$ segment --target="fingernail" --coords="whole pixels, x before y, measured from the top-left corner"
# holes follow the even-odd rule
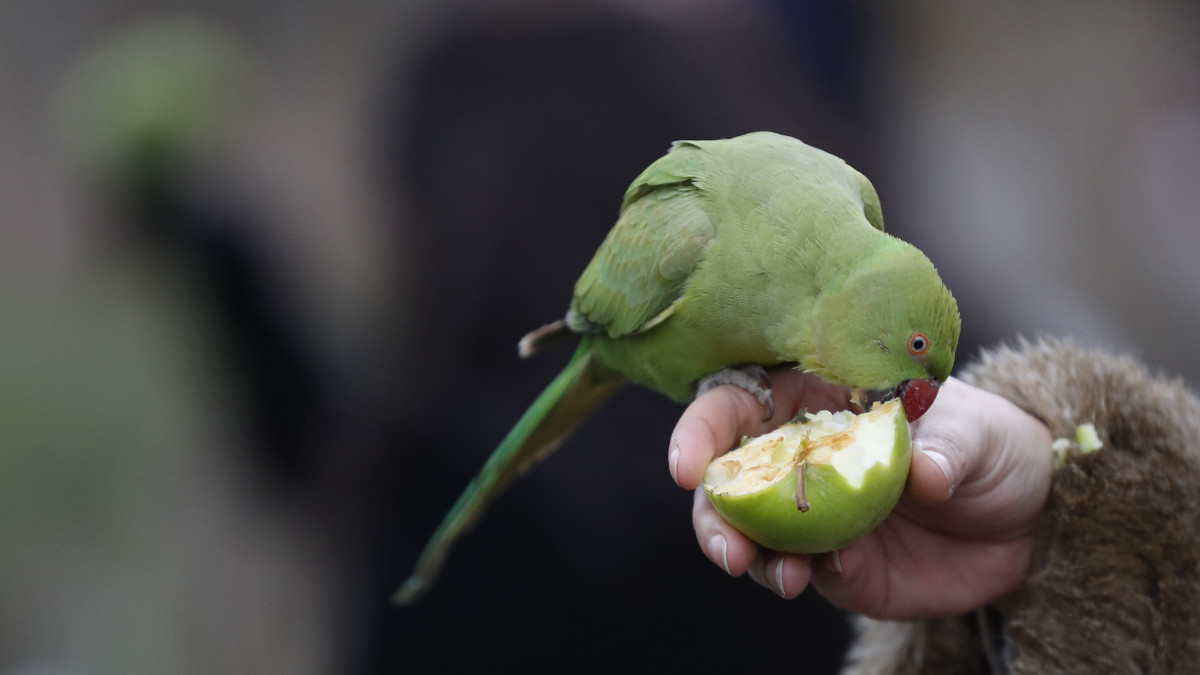
[[[828,569],[835,574],[840,575],[844,572],[840,560],[839,551],[834,551],[826,557],[826,564]]]
[[[674,480],[678,483],[678,475],[677,475],[680,452],[679,442],[675,439],[672,439],[671,446],[669,453],[669,469]]]
[[[719,534],[715,534],[710,538],[707,549],[709,557],[720,566],[727,574],[731,575],[727,555],[727,542],[723,535]]]
[[[945,455],[936,450],[928,449],[925,444],[918,441],[918,444],[923,454],[933,461],[943,474],[946,479],[948,487],[948,494],[953,494],[956,486],[951,478],[951,470],[949,462]]]
[[[784,589],[783,573],[784,565],[784,558],[781,557],[776,564],[774,578],[774,590],[782,597],[787,598]]]

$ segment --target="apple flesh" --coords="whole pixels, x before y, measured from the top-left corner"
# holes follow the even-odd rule
[[[851,411],[806,413],[797,420],[744,443],[741,447],[713,460],[706,469],[702,484],[715,509],[733,526],[761,546],[780,551],[809,554],[839,550],[874,529],[892,511],[906,484],[911,458],[909,428],[902,401],[894,399],[855,416]]]

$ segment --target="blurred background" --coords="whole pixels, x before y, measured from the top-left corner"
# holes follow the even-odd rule
[[[567,348],[518,362],[516,339],[565,311],[573,282],[613,222],[624,186],[675,139],[727,137],[762,128],[790,134],[843,157],[874,180],[890,231],[926,250],[961,303],[963,364],[983,345],[1047,332],[1133,352],[1158,369],[1198,381],[1192,338],[1200,331],[1200,8],[1178,0],[961,7],[958,3],[779,1],[256,2],[5,0],[0,18],[0,674],[181,673],[339,673],[672,671],[780,666],[835,672],[848,637],[846,619],[811,592],[785,603],[746,579],[730,579],[699,553],[690,526],[691,495],[673,486],[665,465],[667,439],[681,408],[649,392],[626,388],[554,457],[513,486],[454,552],[438,587],[411,609],[387,604],[437,522],[512,422],[568,358]]]

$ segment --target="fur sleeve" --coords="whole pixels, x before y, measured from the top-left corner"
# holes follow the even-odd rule
[[[1094,423],[1105,447],[1089,455],[1071,454],[1055,475],[1032,571],[1018,607],[1003,631],[1009,673],[1190,672],[1200,665],[1200,401],[1179,382],[1155,377],[1133,359],[1063,341],[1042,340],[989,351],[962,375],[962,380],[1003,396],[1048,424],[1054,436],[1072,437],[1078,424]],[[904,673],[989,672],[975,616],[914,623],[860,621],[858,638],[845,673]],[[931,634],[951,632],[962,637],[949,646],[931,639]]]

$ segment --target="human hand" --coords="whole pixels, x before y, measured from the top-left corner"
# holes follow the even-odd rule
[[[711,560],[734,577],[748,572],[759,583],[788,599],[799,595],[809,583],[836,606],[877,618],[906,620],[961,613],[1004,599],[1020,586],[1029,569],[1034,535],[1047,498],[1052,467],[1051,436],[1046,426],[1006,400],[952,378],[943,385],[931,409],[911,426],[913,457],[908,483],[897,507],[877,529],[837,553],[808,556],[761,549],[717,515],[699,484],[710,460],[735,446],[742,435],[759,436],[792,418],[800,408],[837,410],[849,408],[849,391],[793,369],[775,369],[771,374],[775,413],[770,420],[761,420],[763,408],[750,393],[732,386],[721,386],[696,399],[684,412],[672,435],[668,459],[672,476],[682,488],[695,490],[693,523],[700,546]]]

